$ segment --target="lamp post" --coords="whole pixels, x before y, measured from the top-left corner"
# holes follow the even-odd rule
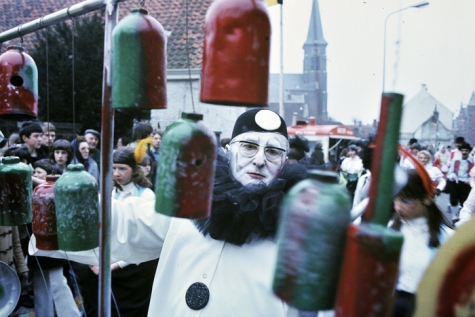
[[[386,34],[387,24],[388,18],[396,13],[412,8],[421,8],[426,6],[429,5],[429,2],[423,2],[418,4],[405,7],[401,9],[395,11],[387,15],[385,19],[384,28],[384,41],[383,60],[383,94],[385,91],[385,78],[386,58]]]

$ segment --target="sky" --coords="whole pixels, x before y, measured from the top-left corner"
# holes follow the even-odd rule
[[[425,84],[429,93],[450,110],[455,112],[462,104],[467,105],[475,88],[475,0],[428,0],[429,5],[422,8],[411,8],[388,16],[395,11],[425,1],[393,0],[319,0],[319,5],[324,38],[327,42],[327,77],[328,111],[329,116],[345,124],[352,124],[354,120],[370,123],[379,118],[379,109],[383,87],[384,25],[387,17],[386,44],[385,91],[403,94],[405,104],[421,90],[421,85]],[[307,36],[311,9],[313,0],[284,0],[283,10],[284,38],[284,73],[302,73],[303,63],[303,45]],[[280,10],[279,5],[268,7],[272,26],[271,59],[271,73],[278,73],[280,69]]]

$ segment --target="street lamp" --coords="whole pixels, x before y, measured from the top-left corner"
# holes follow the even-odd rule
[[[387,15],[385,19],[384,30],[384,41],[383,60],[383,94],[385,91],[385,78],[386,58],[386,36],[387,22],[389,17],[394,14],[411,8],[421,8],[426,6],[429,5],[429,2],[422,2],[422,3],[406,7],[403,8],[395,11]]]

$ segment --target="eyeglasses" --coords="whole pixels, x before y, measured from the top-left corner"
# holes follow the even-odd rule
[[[269,146],[262,146],[258,144],[246,141],[235,141],[230,143],[230,145],[235,144],[233,143],[239,142],[239,147],[238,152],[242,155],[248,157],[254,157],[258,152],[260,147],[263,147],[265,156],[269,161],[277,161],[281,159],[283,155],[286,151],[280,148]]]

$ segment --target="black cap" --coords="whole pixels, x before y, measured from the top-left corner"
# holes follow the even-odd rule
[[[422,148],[420,144],[416,142],[417,143],[413,143],[411,146],[411,149],[415,148],[421,150]]]
[[[350,150],[358,151],[358,146],[354,144],[352,144],[347,148]]]
[[[248,132],[270,132],[279,133],[288,139],[287,128],[285,122],[278,114],[273,111],[269,110],[256,109],[252,109],[245,112],[238,117],[234,126],[232,137],[233,138],[240,134]]]
[[[461,143],[461,145],[459,149],[461,150],[462,149],[472,150],[472,148],[470,144],[466,142],[462,142],[464,143]]]
[[[460,144],[465,142],[465,141],[464,137],[460,136],[458,138],[457,136],[454,143]]]
[[[289,144],[290,148],[295,148],[301,150],[305,152],[309,152],[310,150],[310,149],[308,145],[308,141],[307,139],[303,137],[299,137],[297,134],[295,137],[289,139]]]
[[[87,129],[84,134],[85,135],[90,133],[94,135],[98,138],[102,137],[101,136],[99,132],[93,129]]]

